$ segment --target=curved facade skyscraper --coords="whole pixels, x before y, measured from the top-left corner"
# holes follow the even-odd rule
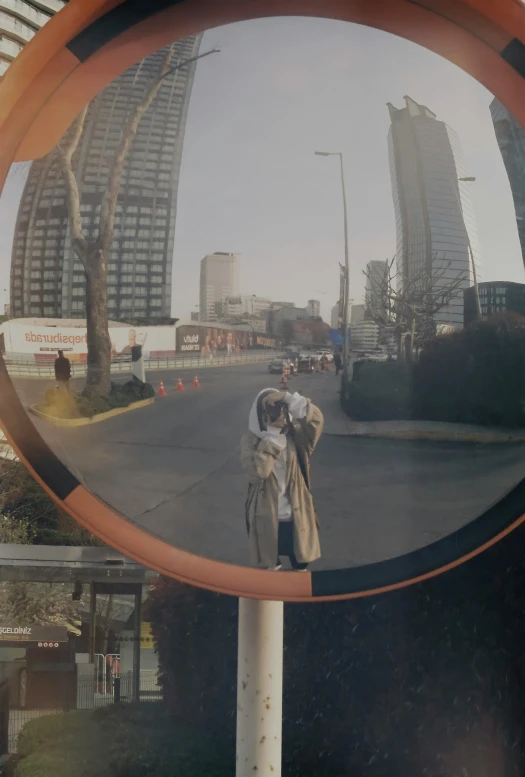
[[[119,191],[114,236],[108,263],[108,306],[110,319],[170,317],[171,311],[172,264],[179,178],[186,121],[196,66],[194,62],[165,78],[154,100],[142,119],[126,161]],[[85,318],[85,280],[82,266],[73,254],[70,241],[66,190],[56,154],[52,153],[32,164],[20,203],[13,244],[11,272],[11,310],[13,316]],[[82,223],[86,238],[96,238],[101,201],[108,182],[111,160],[118,144],[129,107],[140,100],[165,55],[165,49],[144,59],[113,81],[90,104],[74,165],[80,190]],[[202,38],[199,34],[180,41],[173,46],[172,64],[197,56]]]
[[[523,261],[525,266],[525,132],[514,118],[498,100],[494,99],[489,106],[497,140],[509,180],[514,204],[518,232]]]
[[[47,22],[57,12],[65,5],[65,0],[8,0],[0,4],[0,78],[4,75],[10,64],[18,55],[24,47]]]
[[[445,287],[459,278],[464,278],[458,296],[435,315],[436,323],[450,324],[459,329],[463,327],[463,290],[471,286],[473,278],[472,264],[469,254],[469,238],[476,267],[477,280],[481,280],[480,258],[475,219],[468,183],[461,183],[458,179],[468,176],[458,136],[445,122],[438,120],[433,112],[406,96],[404,108],[398,109],[388,103],[391,121],[388,139],[391,178],[395,212],[397,237],[396,258],[399,284],[405,279],[420,278],[426,272],[436,288]]]

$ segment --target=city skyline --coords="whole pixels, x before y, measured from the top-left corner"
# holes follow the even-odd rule
[[[337,163],[313,157],[314,149],[343,150],[347,175],[351,300],[364,300],[364,268],[369,261],[390,259],[395,251],[395,225],[388,171],[387,133],[389,123],[385,103],[398,104],[405,93],[430,106],[440,119],[453,126],[463,142],[468,169],[478,178],[471,188],[484,258],[484,279],[523,280],[523,269],[510,190],[488,109],[493,96],[456,67],[416,45],[379,31],[334,21],[314,19],[266,19],[206,31],[201,48],[221,47],[213,68],[198,66],[189,110],[179,189],[178,219],[175,243],[172,315],[187,319],[197,300],[188,290],[198,288],[199,259],[219,246],[243,254],[243,288],[266,298],[320,299],[322,317],[329,322],[331,309],[339,295],[338,263],[343,261],[342,211]],[[0,262],[5,267],[5,244],[9,239],[9,224],[3,232]],[[11,207],[3,197],[0,223],[8,222]],[[388,71],[378,65],[377,49],[390,59]],[[21,186],[13,173],[9,193],[12,200]],[[319,48],[319,56],[313,64],[310,53],[313,45]],[[284,282],[288,293],[275,291]],[[331,90],[322,88],[329,78]]]

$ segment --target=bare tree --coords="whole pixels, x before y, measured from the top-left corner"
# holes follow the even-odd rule
[[[71,632],[77,635],[81,633],[81,610],[84,605],[82,600],[72,601],[72,585],[53,582],[39,582],[5,581],[0,583],[0,615],[3,620],[19,624],[52,625],[64,626]],[[0,542],[10,544],[32,544],[33,533],[29,522],[16,519],[6,516],[0,516]]]
[[[111,344],[108,326],[107,301],[107,282],[108,256],[113,241],[114,225],[117,202],[124,165],[142,118],[156,96],[164,79],[175,71],[198,59],[218,51],[212,50],[173,66],[171,62],[175,43],[166,53],[157,72],[145,89],[144,95],[138,104],[132,106],[123,127],[121,137],[111,164],[107,186],[101,205],[97,236],[91,239],[85,237],[82,224],[79,188],[73,160],[81,139],[89,107],[84,108],[61,143],[56,148],[66,185],[68,197],[69,221],[73,253],[83,265],[86,281],[86,317],[88,350],[86,386],[84,392],[87,396],[108,396],[110,391]]]
[[[97,596],[96,605],[96,622],[101,638],[101,652],[106,655],[108,651],[109,637],[110,633],[115,621],[126,621],[132,609],[132,605],[115,598],[111,592],[110,594]]]
[[[439,268],[433,260],[431,272],[425,266],[415,271],[408,277],[394,268],[395,256],[387,264],[386,272],[380,277],[372,277],[370,271],[364,273],[374,291],[377,302],[373,307],[368,307],[368,314],[379,325],[382,337],[394,337],[401,358],[407,361],[413,360],[414,350],[419,350],[428,339],[436,335],[436,315],[449,306],[452,301],[462,295],[468,275],[462,272],[450,278],[451,262],[442,262]]]

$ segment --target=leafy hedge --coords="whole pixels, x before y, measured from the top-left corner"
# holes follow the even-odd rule
[[[368,421],[377,420],[406,419],[411,417],[413,393],[412,388],[412,372],[408,366],[397,362],[381,362],[364,361],[354,364],[353,379],[347,389],[344,406],[349,415],[356,420]]]
[[[13,523],[20,522],[21,528],[29,527],[31,536],[30,544],[41,545],[103,545],[99,540],[79,526],[73,519],[60,511],[38,483],[29,474],[22,463],[18,461],[0,460],[0,515],[5,516]],[[12,541],[16,540],[16,532],[14,532]]]
[[[111,390],[108,397],[87,397],[79,393],[66,394],[55,388],[46,391],[44,405],[41,409],[51,415],[61,418],[91,417],[122,407],[126,407],[135,402],[154,397],[155,393],[153,387],[147,383],[143,384],[136,380],[131,380],[123,384],[111,383]]]
[[[167,716],[161,703],[148,703],[115,705],[92,711],[74,712],[37,718],[24,726],[18,740],[18,752],[21,757],[15,772],[16,777],[131,777],[233,777],[233,763],[230,752],[225,753],[210,731],[203,737]]]
[[[525,773],[525,655],[525,564],[522,551],[525,533],[522,529],[471,562],[433,580],[384,596],[346,602],[285,606],[284,773],[287,777],[466,777],[516,777]],[[155,587],[149,607],[161,666],[165,699],[171,713],[204,737],[213,727],[233,749],[236,701],[236,600],[164,580]]]
[[[503,321],[494,323],[483,323],[454,334],[435,338],[427,342],[417,362],[413,364],[361,362],[357,364],[353,380],[347,388],[343,406],[347,413],[356,420],[414,419],[511,427],[525,427],[525,328],[512,326]]]
[[[414,372],[414,412],[416,416],[434,420],[516,427],[525,425],[525,327],[510,327],[504,323],[494,324],[485,323],[447,337],[435,338],[426,345]]]

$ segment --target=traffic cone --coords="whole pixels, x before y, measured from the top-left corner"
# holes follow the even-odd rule
[[[178,382],[176,387],[176,391],[178,392],[183,391],[185,390],[183,385],[182,382],[181,378],[178,378]]]
[[[198,376],[195,376],[194,379],[193,383],[193,387],[198,388],[200,388],[200,384],[198,378]]]
[[[160,381],[159,384],[159,388],[157,394],[159,396],[166,396],[166,393],[164,387],[163,381]]]

